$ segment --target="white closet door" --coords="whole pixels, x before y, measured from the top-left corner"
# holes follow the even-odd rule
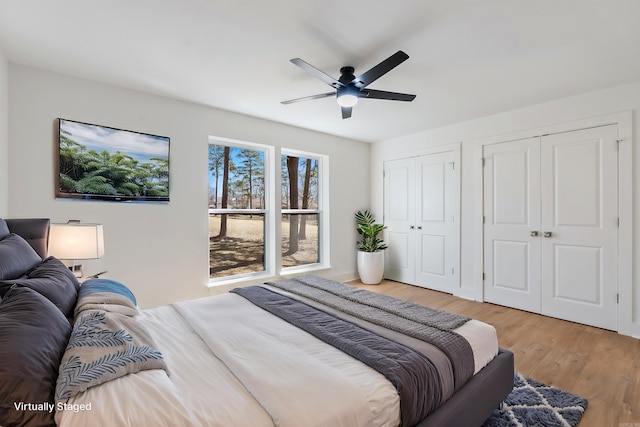
[[[540,290],[540,160],[539,138],[528,139],[485,146],[483,155],[485,164],[484,169],[484,297],[486,301],[534,312],[540,312],[541,303]]]
[[[385,254],[385,278],[407,283],[413,283],[415,279],[415,242],[414,238],[415,220],[415,158],[388,161],[384,162],[384,222],[387,227],[385,236],[389,247]]]
[[[542,214],[542,313],[548,315],[617,331],[617,241],[618,235],[617,126],[607,126],[543,137],[541,146]]]
[[[386,161],[384,165],[384,222],[387,227],[385,236],[389,247],[385,254],[385,278],[451,293],[459,283],[460,247],[460,165],[455,165],[459,156],[456,151],[447,151],[398,160]]]
[[[417,206],[416,217],[416,255],[417,259],[415,284],[444,292],[452,293],[459,262],[459,233],[457,227],[457,209],[459,197],[459,185],[455,171],[456,165],[456,156],[454,152],[445,152],[420,157],[416,159],[416,181],[418,185],[416,201]]]

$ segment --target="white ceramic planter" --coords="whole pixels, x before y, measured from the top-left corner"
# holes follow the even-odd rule
[[[357,268],[361,281],[365,284],[378,284],[382,281],[384,273],[384,250],[376,252],[370,252],[358,251],[357,256]]]

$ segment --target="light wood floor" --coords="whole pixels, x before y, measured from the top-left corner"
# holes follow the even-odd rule
[[[640,427],[640,340],[620,335],[613,332],[487,303],[480,303],[459,298],[443,293],[385,280],[379,285],[364,285],[357,280],[350,284],[421,304],[474,318],[493,325],[497,331],[500,346],[511,350],[515,356],[515,370],[521,374],[585,397],[590,402],[579,427]]]

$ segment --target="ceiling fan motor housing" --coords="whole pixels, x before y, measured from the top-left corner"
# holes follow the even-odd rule
[[[355,71],[354,67],[349,66],[345,66],[339,69],[341,74],[339,81],[345,85],[349,85],[352,81],[354,84],[357,82],[353,82],[356,79],[354,72]]]

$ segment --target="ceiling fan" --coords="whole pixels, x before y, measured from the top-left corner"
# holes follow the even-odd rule
[[[291,62],[313,76],[325,82],[336,90],[331,92],[283,101],[282,104],[289,104],[304,101],[329,97],[335,95],[338,103],[341,107],[343,120],[351,117],[353,107],[360,98],[380,99],[411,102],[416,95],[370,89],[367,86],[409,58],[405,52],[399,51],[357,77],[353,74],[355,70],[353,66],[345,66],[340,69],[341,76],[337,80],[299,58],[291,59]]]

